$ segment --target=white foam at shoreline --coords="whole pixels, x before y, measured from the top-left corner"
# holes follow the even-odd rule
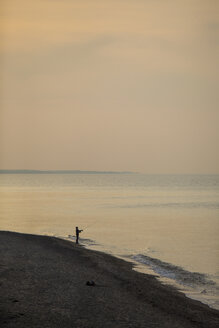
[[[162,261],[158,259],[154,258],[142,254],[138,254],[136,255],[132,255],[131,258],[132,259],[137,262],[147,265],[153,269],[153,271],[164,277],[175,280],[180,283],[184,285],[187,285],[192,287],[197,286],[216,285],[216,283],[208,278],[206,274],[195,272],[190,272],[178,266],[165,262]]]

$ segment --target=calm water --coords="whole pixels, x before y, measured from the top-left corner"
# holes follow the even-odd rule
[[[219,288],[219,175],[179,175],[99,174],[23,174],[0,174],[0,229],[29,233],[53,235],[75,241],[74,232],[77,225],[85,231],[81,234],[81,242],[90,248],[104,251],[135,262],[138,270],[158,275],[162,281],[176,285],[191,297],[199,299],[213,307],[219,308],[218,292]]]

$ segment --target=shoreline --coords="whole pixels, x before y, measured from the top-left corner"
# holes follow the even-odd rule
[[[87,249],[70,241],[53,237],[0,231],[0,250],[1,254],[0,277],[1,300],[0,305],[0,323],[2,327],[73,327],[157,327],[180,328],[205,327],[213,328],[219,325],[219,312],[200,302],[189,298],[172,286],[164,285],[153,276],[135,271],[132,263],[101,252]],[[86,281],[95,281],[95,286],[87,286]]]
[[[194,271],[190,271],[184,268],[157,258],[148,257],[150,264],[140,261],[136,259],[136,255],[121,255],[121,253],[116,252],[112,252],[110,248],[101,247],[104,245],[94,243],[96,242],[90,239],[86,239],[80,238],[81,244],[84,247],[89,250],[99,251],[125,261],[133,264],[133,270],[141,273],[154,276],[162,284],[170,286],[181,292],[191,299],[199,301],[202,303],[207,305],[211,308],[219,311],[219,305],[218,298],[213,290],[207,290],[207,288],[212,287],[218,288],[218,285],[216,281],[206,273],[202,273]],[[75,243],[76,238],[72,235],[68,235],[68,237],[57,236],[53,236]],[[137,258],[139,255],[144,258],[147,258],[147,256],[138,253]],[[175,276],[174,278],[170,277],[172,272],[174,272]],[[189,283],[194,284],[194,286],[190,286]],[[164,266],[164,273],[161,271]],[[87,240],[92,244],[86,243]],[[166,271],[168,266],[169,273]],[[181,276],[183,272],[183,278]],[[199,280],[197,282],[193,280]],[[158,263],[158,266],[155,265]]]

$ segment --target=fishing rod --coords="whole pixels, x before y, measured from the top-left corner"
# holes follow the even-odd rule
[[[86,226],[85,227],[83,230],[83,231],[88,229],[90,227],[96,224],[100,219],[95,220],[93,223],[92,223]]]
[[[87,230],[88,228],[96,224],[99,220],[98,218],[97,220],[96,220],[90,224],[84,227],[82,230],[83,231]],[[69,235],[70,238],[70,236],[77,237],[73,235]]]

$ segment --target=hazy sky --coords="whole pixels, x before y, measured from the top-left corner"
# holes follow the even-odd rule
[[[149,173],[219,173],[219,153],[218,68],[217,64],[219,20],[217,15],[219,11],[218,0],[36,0],[1,0],[1,101],[0,124],[0,169],[70,169],[93,170],[128,170]]]

